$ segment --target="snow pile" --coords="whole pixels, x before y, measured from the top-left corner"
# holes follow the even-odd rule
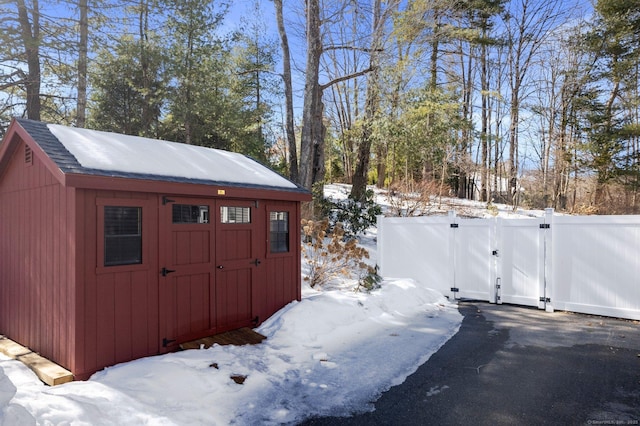
[[[79,162],[84,167],[90,169],[193,179],[220,182],[227,182],[294,189],[296,185],[268,168],[241,154],[203,147],[114,133],[49,124],[48,127],[51,132]]]
[[[103,425],[148,424],[292,424],[314,415],[346,415],[373,409],[372,403],[387,389],[402,382],[458,331],[462,318],[455,306],[433,290],[421,287],[411,280],[385,280],[381,289],[368,294],[338,288],[320,293],[306,287],[304,300],[289,304],[257,329],[268,338],[262,344],[251,346],[215,346],[206,350],[191,350],[124,363],[98,372],[88,382],[75,382],[51,388],[44,385],[22,364],[4,357],[0,358],[0,424],[80,424]],[[230,378],[234,375],[247,376],[243,384],[238,384]]]

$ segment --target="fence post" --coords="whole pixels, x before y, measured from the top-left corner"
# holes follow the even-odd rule
[[[504,254],[504,248],[501,243],[503,242],[502,235],[503,223],[504,219],[496,216],[495,220],[494,239],[492,243],[494,248],[493,255],[494,257],[493,268],[495,276],[494,298],[496,304],[502,304],[502,294],[501,284],[503,272],[501,255],[502,257]]]
[[[450,219],[449,238],[449,264],[451,280],[451,291],[453,300],[457,300],[457,295],[458,289],[456,279],[456,270],[457,266],[456,261],[456,227],[457,229],[456,213],[453,209],[448,212],[449,221]]]
[[[554,275],[553,262],[553,241],[554,225],[553,221],[554,215],[554,208],[545,208],[545,223],[550,225],[548,229],[545,229],[544,242],[545,249],[544,256],[544,262],[545,298],[546,296],[545,308],[546,312],[554,312],[553,304],[554,302],[553,279]]]

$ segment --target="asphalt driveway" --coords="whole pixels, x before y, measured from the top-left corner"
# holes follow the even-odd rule
[[[561,312],[549,313],[532,308],[460,301],[459,308],[464,317],[460,331],[401,385],[392,388],[375,403],[375,411],[348,418],[319,418],[308,421],[306,425],[579,425],[640,425],[640,322]]]

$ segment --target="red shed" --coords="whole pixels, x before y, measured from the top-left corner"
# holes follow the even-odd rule
[[[233,329],[257,325],[291,301],[300,299],[300,202],[310,200],[310,193],[260,164],[240,154],[177,143],[62,126],[14,118],[0,146],[0,332],[65,367],[82,381],[105,366],[175,350],[180,343]]]

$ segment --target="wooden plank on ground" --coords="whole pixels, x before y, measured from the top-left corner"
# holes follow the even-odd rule
[[[13,359],[16,359],[20,356],[24,355],[30,352],[30,350],[21,345],[20,345],[4,336],[0,335],[0,352],[9,357]]]
[[[36,374],[40,380],[49,385],[53,386],[73,381],[73,374],[69,371],[23,346],[11,340],[4,336],[0,335],[0,352],[9,357],[22,362]]]
[[[235,345],[258,344],[267,338],[266,337],[249,328],[245,327],[240,329],[234,330],[192,341],[184,343],[180,345],[180,349],[198,349],[202,347],[206,349],[216,344],[223,345]]]

